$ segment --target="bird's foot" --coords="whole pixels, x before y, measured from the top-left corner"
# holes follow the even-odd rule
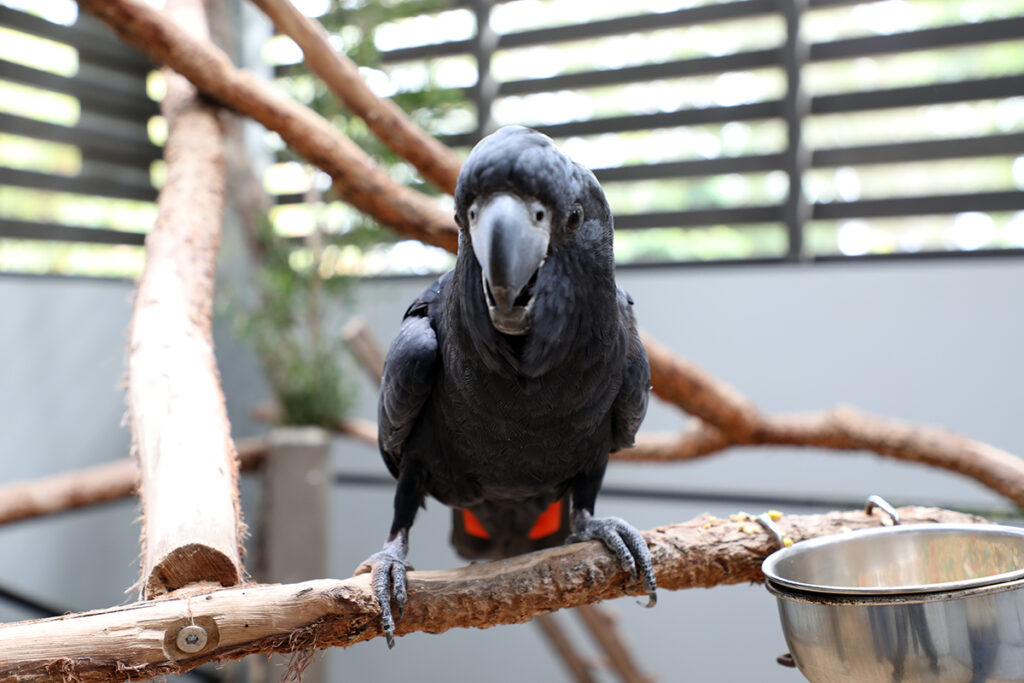
[[[371,585],[381,611],[381,624],[389,649],[395,646],[395,621],[391,604],[393,599],[399,618],[403,615],[404,606],[407,598],[406,571],[413,568],[406,560],[408,545],[405,534],[401,533],[386,543],[381,550],[370,556],[356,568],[354,575],[371,572]]]
[[[657,603],[656,582],[652,558],[646,542],[638,530],[626,521],[615,517],[595,518],[585,511],[575,510],[572,519],[572,531],[566,542],[574,542],[586,540],[601,540],[618,559],[622,567],[635,579],[639,578],[648,596],[647,607],[652,607]]]

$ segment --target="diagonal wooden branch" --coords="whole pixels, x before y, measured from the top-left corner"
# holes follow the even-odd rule
[[[136,681],[186,671],[204,663],[256,653],[284,652],[348,645],[380,636],[379,609],[370,589],[368,574],[345,580],[320,580],[288,585],[251,585],[134,604],[94,612],[0,626],[0,680],[36,681]],[[397,630],[401,634],[417,631],[437,633],[456,627],[483,627],[527,621],[534,615],[641,592],[599,542],[588,542],[446,571],[411,572],[409,600]],[[688,522],[656,528],[645,533],[654,558],[659,586],[669,590],[763,581],[760,565],[775,543],[755,525],[702,516]],[[785,516],[778,522],[783,533],[796,541],[848,529],[877,526],[878,520],[860,512],[834,512],[821,515]],[[978,522],[978,517],[931,508],[902,508],[900,514],[905,523]],[[209,643],[198,653],[186,654],[176,644],[179,629],[192,623],[205,629]]]
[[[568,633],[554,613],[537,614],[532,621],[539,629],[552,650],[562,662],[567,672],[576,683],[596,683],[590,669],[595,668],[595,663],[581,655],[576,649],[569,637]]]
[[[941,468],[970,477],[1024,507],[1024,460],[993,446],[943,429],[870,415],[845,405],[827,411],[797,415],[765,415],[740,393],[645,335],[643,340],[651,359],[653,392],[700,419],[697,426],[675,438],[657,437],[640,439],[636,448],[613,454],[616,459],[640,461],[669,461],[703,457],[736,445],[785,445],[840,450],[865,450],[898,459]]]
[[[401,109],[390,100],[377,97],[364,82],[358,71],[358,66],[343,54],[335,51],[328,41],[326,32],[318,22],[305,16],[288,0],[252,0],[274,23],[278,31],[291,37],[303,51],[306,65],[325,82],[335,96],[349,109],[364,120],[373,133],[397,154],[413,164],[427,180],[446,193],[453,195],[461,162],[451,150],[411,121]]]
[[[108,24],[126,41],[159,63],[165,64],[184,76],[210,98],[259,122],[277,133],[300,154],[330,175],[341,198],[386,225],[422,241],[456,251],[458,232],[451,215],[432,199],[396,183],[353,142],[336,131],[328,121],[308,108],[285,96],[251,73],[234,67],[226,55],[208,41],[196,38],[174,24],[143,0],[78,0],[80,6]]]
[[[598,605],[582,605],[577,608],[576,613],[589,631],[594,640],[606,655],[608,665],[623,683],[653,683],[655,679],[649,674],[642,671],[618,627],[616,618],[609,610],[603,609]]]
[[[167,92],[161,107],[170,129],[164,151],[169,176],[157,199],[157,224],[146,240],[146,267],[139,285],[132,321],[128,373],[128,403],[134,446],[139,459],[143,525],[141,586],[146,596],[158,595],[197,581],[216,581],[223,585],[235,585],[242,578],[241,539],[244,530],[238,499],[238,465],[213,351],[212,300],[225,196],[223,164],[223,137],[215,109],[200,100],[196,89],[183,77],[165,68]],[[171,0],[166,12],[201,41],[208,37],[203,0]]]

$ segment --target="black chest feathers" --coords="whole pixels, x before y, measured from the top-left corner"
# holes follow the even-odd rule
[[[429,424],[417,449],[424,461],[430,493],[449,506],[466,507],[485,501],[520,500],[546,494],[560,496],[574,477],[606,463],[611,443],[611,404],[622,381],[622,363],[604,353],[574,353],[571,360],[538,378],[528,379],[491,372],[482,366],[458,361],[466,356],[442,353],[443,365],[425,417]]]

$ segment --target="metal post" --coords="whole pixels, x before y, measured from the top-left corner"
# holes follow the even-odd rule
[[[497,85],[491,75],[491,61],[498,44],[498,36],[490,26],[490,16],[493,0],[474,0],[473,5],[477,26],[473,49],[473,54],[477,63],[478,80],[473,90],[473,100],[477,110],[477,124],[475,132],[476,141],[492,132],[495,127],[492,117],[492,107],[497,91]]]
[[[801,74],[809,52],[807,43],[802,39],[800,33],[801,19],[807,7],[807,0],[783,0],[782,7],[786,25],[786,40],[783,51],[783,63],[787,80],[787,90],[783,105],[783,112],[786,120],[788,143],[783,156],[785,170],[789,177],[789,192],[784,208],[784,219],[787,227],[788,243],[787,260],[798,261],[805,258],[804,229],[810,214],[810,207],[803,194],[803,176],[810,163],[810,154],[803,141],[803,121],[809,110],[809,98],[803,88]]]
[[[328,520],[331,481],[328,471],[329,438],[324,430],[312,426],[275,429],[270,436],[270,453],[265,465],[264,490],[264,516],[262,532],[264,581],[270,582],[291,583],[326,577],[328,570],[329,525]],[[324,683],[327,679],[326,668],[318,655],[303,672],[303,683]],[[281,672],[287,664],[283,658],[275,657]]]

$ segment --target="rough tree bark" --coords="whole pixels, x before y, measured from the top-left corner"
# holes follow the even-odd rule
[[[186,671],[207,662],[259,653],[286,652],[352,644],[380,636],[379,609],[366,574],[346,580],[320,580],[288,585],[255,585],[223,589],[181,598],[167,598],[87,613],[0,626],[0,681],[118,681],[137,680]],[[398,634],[420,631],[439,633],[455,627],[485,627],[526,621],[538,614],[644,591],[620,569],[614,557],[597,541],[554,548],[505,560],[476,564],[453,570],[409,573],[409,600],[398,626]],[[659,586],[668,590],[763,581],[759,565],[774,548],[774,540],[754,524],[701,516],[689,522],[660,527],[644,533],[654,557]],[[877,526],[880,521],[861,512],[835,512],[822,515],[783,517],[778,523],[783,533],[795,541],[844,530]],[[979,522],[978,517],[931,508],[904,508],[899,511],[904,524],[939,522]],[[178,647],[178,632],[190,624],[203,628],[207,644],[190,654]]]
[[[213,350],[212,327],[212,299],[225,195],[221,131],[215,109],[201,101],[195,88],[183,77],[165,67],[166,95],[161,106],[170,128],[164,151],[169,177],[157,200],[157,224],[146,240],[147,263],[139,285],[131,327],[128,387],[128,401],[134,446],[140,462],[143,533],[141,588],[146,596],[155,596],[197,581],[215,581],[225,586],[237,584],[242,577],[241,546],[242,525],[237,492],[238,467]],[[202,40],[207,37],[205,7],[200,0],[174,0],[168,3],[168,15]]]

